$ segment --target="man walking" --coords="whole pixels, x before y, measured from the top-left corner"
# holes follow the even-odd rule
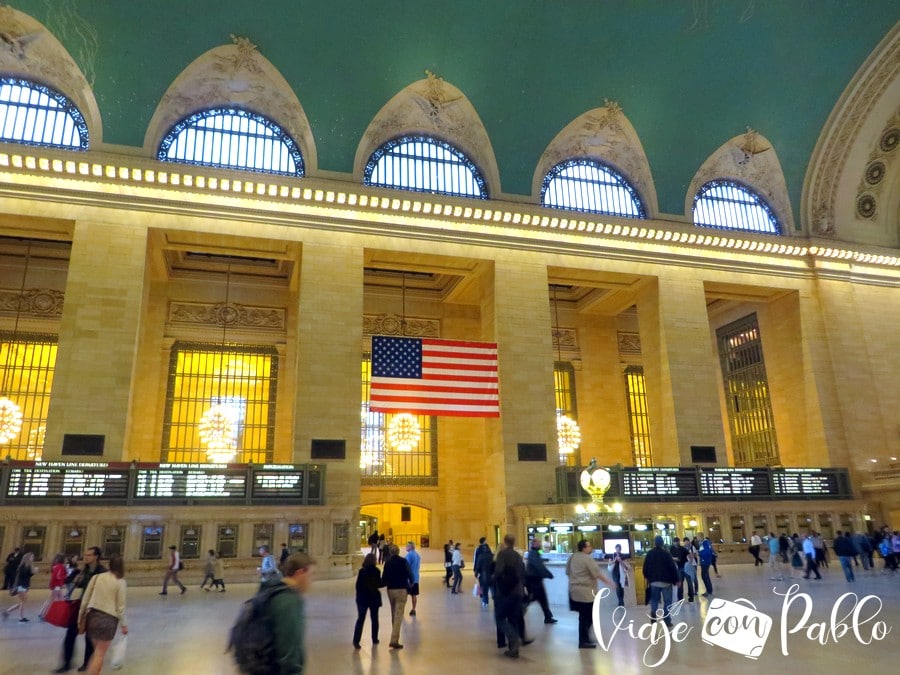
[[[837,535],[832,544],[835,555],[838,557],[844,572],[847,582],[855,582],[855,577],[853,566],[853,558],[858,554],[849,532],[845,536],[841,531],[837,531]]]
[[[807,534],[803,539],[802,544],[803,553],[806,559],[806,570],[803,576],[804,579],[809,579],[810,573],[815,573],[817,581],[822,579],[821,575],[819,572],[815,548],[811,534]]]
[[[167,596],[167,587],[170,580],[174,581],[175,584],[180,587],[182,596],[186,592],[187,588],[182,584],[178,578],[178,572],[182,569],[182,565],[179,552],[174,544],[168,547],[170,552],[169,563],[166,573],[162,590],[159,595]]]
[[[694,602],[694,581],[687,575],[686,566],[688,562],[689,552],[685,545],[681,545],[679,537],[673,538],[673,544],[670,548],[670,553],[675,561],[679,575],[679,580],[677,586],[677,600],[683,600],[684,596],[684,581],[687,580],[689,602]],[[620,606],[624,606],[623,598],[619,603]],[[617,550],[621,549],[620,545],[616,545]],[[685,538],[685,543],[689,545],[687,538]]]
[[[784,577],[781,567],[781,546],[780,541],[775,534],[770,532],[768,540],[769,558],[769,566],[773,575],[769,580],[783,581]]]
[[[672,603],[672,588],[680,581],[677,566],[672,556],[664,547],[664,539],[660,536],[655,536],[654,546],[645,557],[643,567],[643,573],[650,590],[650,618],[652,623],[661,617],[669,628],[673,626],[669,612],[669,608]],[[663,610],[659,612],[659,603],[661,597],[663,601]]]
[[[63,661],[61,666],[53,672],[57,673],[64,673],[71,670],[76,640],[79,633],[77,622],[81,600],[80,596],[73,606],[63,643]],[[86,550],[84,554],[85,566],[73,581],[73,595],[76,589],[82,589],[79,595],[83,594],[93,576],[106,572],[106,568],[100,564],[101,549],[95,546]],[[77,672],[85,672],[94,650],[94,644],[85,632],[85,644],[83,664]]]
[[[409,564],[405,558],[400,556],[398,546],[391,545],[390,555],[384,565],[382,573],[382,582],[387,589],[387,593],[391,609],[392,619],[392,631],[389,646],[394,649],[404,649],[400,641],[400,632],[403,620],[406,602],[409,588],[414,582],[412,572]]]
[[[16,547],[5,559],[4,574],[4,581],[2,590],[10,589],[13,587],[16,574],[20,563],[24,555],[20,547]]]
[[[762,540],[758,533],[754,530],[750,540],[749,551],[754,558],[754,567],[765,565],[759,554],[761,549]]]
[[[272,619],[272,629],[274,656],[279,666],[278,673],[294,675],[303,675],[305,662],[305,601],[303,596],[309,589],[312,582],[312,567],[314,562],[306,553],[293,553],[284,560],[282,576],[274,576],[262,585],[261,592],[268,592],[268,589],[285,586],[293,592],[274,592],[269,601],[267,609],[268,614]]]
[[[409,589],[409,595],[411,599],[412,608],[410,612],[410,616],[416,616],[417,599],[420,591],[419,585],[420,575],[421,557],[416,550],[414,542],[409,541],[406,546],[406,560],[409,565],[413,578],[412,582]]]
[[[508,533],[503,540],[504,546],[496,555],[493,581],[495,589],[494,602],[495,620],[500,633],[505,636],[507,648],[503,655],[516,659],[519,655],[519,647],[524,641],[520,634],[520,628],[524,628],[523,606],[524,588],[526,577],[525,566],[521,556],[515,549],[515,537]]]
[[[543,579],[553,579],[553,574],[547,568],[541,554],[541,544],[537,537],[532,539],[526,563],[526,583],[529,602],[534,601],[538,602],[543,612],[545,624],[553,624],[559,622],[553,616],[549,606],[546,591],[544,587]]]

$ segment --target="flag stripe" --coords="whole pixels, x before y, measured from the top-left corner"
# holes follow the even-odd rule
[[[370,409],[379,412],[409,412],[414,414],[472,416],[499,416],[499,400],[496,344],[479,342],[373,336]]]

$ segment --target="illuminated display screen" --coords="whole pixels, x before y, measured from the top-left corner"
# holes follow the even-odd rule
[[[702,495],[723,497],[736,496],[741,497],[766,496],[771,495],[769,480],[769,469],[763,468],[703,468],[700,474],[700,487]]]
[[[190,498],[244,499],[247,494],[247,471],[243,469],[230,469],[225,465],[182,465],[160,464],[158,468],[139,468],[137,472],[134,497],[138,499]]]
[[[696,471],[691,468],[674,468],[631,468],[623,469],[621,473],[622,493],[622,498],[649,499],[656,499],[669,497],[688,498],[698,498]]]
[[[847,484],[846,475],[839,470],[833,469],[801,468],[789,468],[785,469],[774,469],[772,473],[774,494],[779,497],[801,496],[806,497],[849,497],[849,488]]]
[[[259,469],[253,469],[252,474],[252,497],[257,498],[303,499],[303,485],[305,472],[291,465],[266,465]]]
[[[34,467],[11,467],[6,493],[7,498],[87,499],[91,498],[126,499],[128,495],[128,470],[127,465],[120,469],[112,468],[108,465],[102,468],[88,467],[82,468],[77,465],[65,465],[39,464]]]

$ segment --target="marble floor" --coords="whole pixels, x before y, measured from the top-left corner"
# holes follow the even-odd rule
[[[646,633],[647,607],[629,607],[615,631],[610,597],[600,602],[600,649],[578,650],[576,615],[568,611],[564,569],[552,568],[557,577],[547,583],[552,609],[560,623],[545,625],[538,607],[532,604],[525,620],[534,643],[522,649],[519,660],[507,659],[496,646],[493,617],[472,595],[472,573],[465,569],[463,594],[451,595],[443,584],[443,571],[437,562],[426,563],[417,617],[406,616],[400,639],[406,648],[398,652],[387,647],[390,628],[387,605],[381,609],[381,645],[372,646],[367,625],[359,652],[350,643],[355,614],[352,580],[316,580],[307,600],[308,674],[361,675],[516,673],[568,675],[578,673],[641,673],[658,667],[668,673],[727,672],[731,675],[783,671],[789,657],[792,672],[847,672],[895,662],[900,628],[900,577],[858,572],[856,583],[847,584],[840,569],[833,565],[821,581],[770,581],[770,570],[744,565],[721,566],[722,578],[713,578],[715,599],[684,604],[673,618],[676,626],[672,634],[657,634],[654,644]],[[252,584],[230,585],[227,593],[202,593],[194,583],[185,595],[157,596],[158,588],[130,588],[128,597],[129,637],[127,661],[120,672],[138,675],[167,674],[226,675],[236,672],[224,650],[228,631],[242,601],[254,592]],[[34,620],[46,592],[33,590],[26,615],[33,621],[21,624],[12,617],[0,624],[0,671],[2,675],[48,673],[58,666],[63,630]],[[716,645],[723,644],[739,650],[765,644],[757,661]],[[745,615],[746,602],[721,603],[745,598],[764,616],[759,621]],[[703,642],[704,625],[712,636],[713,645]],[[772,620],[767,640],[758,636]],[[783,596],[794,583],[799,586],[791,596]]]

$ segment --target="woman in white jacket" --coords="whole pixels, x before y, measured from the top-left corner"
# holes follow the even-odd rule
[[[96,675],[101,672],[104,658],[120,623],[123,635],[129,634],[125,618],[126,588],[124,562],[120,556],[114,555],[109,562],[109,571],[92,577],[82,599],[78,620],[79,632],[85,632],[94,645],[94,652],[88,664],[87,672]]]

